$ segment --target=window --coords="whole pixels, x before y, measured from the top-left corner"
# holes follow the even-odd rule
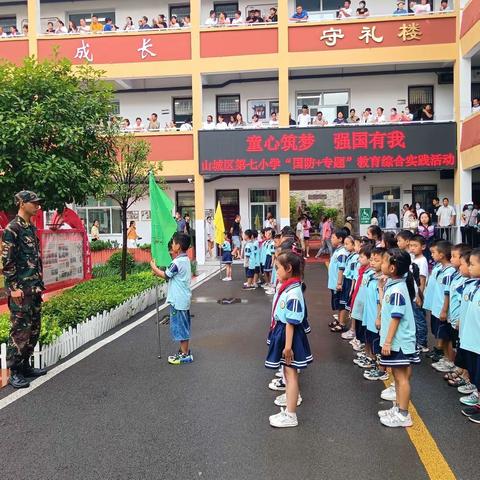
[[[114,206],[112,199],[107,199],[103,201],[99,201],[92,199],[88,199],[86,206],[76,208],[79,217],[83,219],[86,225],[88,234],[89,233],[94,221],[99,219],[100,225],[100,234],[110,235],[115,234],[121,234],[122,232],[121,211],[119,206]]]
[[[296,0],[296,6],[302,6],[307,12],[314,11],[334,11],[338,10],[339,6],[344,4],[342,1],[336,0]]]
[[[238,10],[238,2],[216,2],[215,1],[213,10],[214,9],[218,17],[219,12],[223,12],[227,15],[226,16],[231,18],[234,17],[234,13]]]
[[[120,114],[120,101],[118,100],[113,100],[112,103],[112,115],[117,116],[121,115]]]
[[[258,230],[262,229],[266,217],[269,212],[276,218],[277,210],[277,190],[250,190],[250,227]]]
[[[412,185],[412,204],[416,204],[418,202],[423,209],[427,210],[432,204],[433,198],[437,197],[437,185]]]
[[[173,98],[173,121],[178,128],[184,123],[191,120],[193,112],[192,107],[192,97],[188,97],[186,98]]]
[[[395,213],[401,222],[400,215],[400,199],[401,187],[386,187],[372,187],[371,200],[372,198],[372,216],[374,212],[377,216],[380,228],[385,228],[387,215],[390,213]]]
[[[215,206],[220,202],[226,230],[228,230],[232,227],[236,215],[239,214],[239,208],[240,204],[239,199],[239,190],[216,190],[216,195]]]
[[[302,111],[302,106],[307,105],[309,109],[309,112],[312,117],[316,116],[318,111],[322,111],[324,117],[331,124],[336,117],[338,112],[342,111],[345,117],[348,117],[349,103],[349,91],[329,91],[327,92],[303,92],[297,93],[297,117]]]
[[[179,20],[184,18],[186,16],[190,16],[190,4],[184,4],[182,5],[171,5],[170,8],[170,19],[172,16],[176,16]]]
[[[176,191],[176,210],[183,216],[187,213],[190,217],[190,226],[193,227],[195,220],[195,196],[194,191]]]
[[[107,17],[111,18],[116,25],[116,17],[114,11],[108,12],[98,12],[92,11],[94,12],[72,13],[68,15],[68,21],[73,21],[78,26],[82,18],[86,19],[87,24],[90,25],[92,16],[97,16],[100,23],[104,24]],[[123,27],[123,23],[122,25],[117,25],[121,28]]]
[[[434,105],[434,87],[430,85],[431,86],[408,86],[408,104],[410,111],[414,116],[414,120],[418,119],[417,118],[417,113],[425,104],[429,104]]]
[[[15,15],[10,15],[12,16],[1,16],[0,19],[0,26],[2,26],[5,32],[9,32],[10,27],[13,26],[17,26],[17,20]]]
[[[226,96],[216,96],[216,111],[217,109],[216,115],[224,115],[226,123],[229,123],[230,116],[240,111],[240,95],[230,95]]]

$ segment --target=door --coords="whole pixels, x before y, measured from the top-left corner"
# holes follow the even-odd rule
[[[386,227],[386,223],[387,215],[394,212],[401,223],[400,214],[400,201],[373,201],[372,204],[372,214],[375,209],[378,215],[378,220],[380,228],[384,229]]]
[[[418,202],[423,209],[428,211],[428,210],[432,204],[432,200],[437,197],[437,185],[412,185],[412,202],[414,206]]]
[[[239,212],[239,190],[230,189],[232,190],[216,190],[215,210],[218,203],[220,201],[224,222],[225,228],[228,232],[233,225],[235,217]]]

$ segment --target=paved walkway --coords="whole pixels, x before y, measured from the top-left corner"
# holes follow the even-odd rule
[[[310,338],[315,361],[301,377],[304,404],[298,410],[300,425],[297,429],[275,430],[268,425],[268,416],[276,411],[273,402],[275,394],[266,387],[273,374],[263,367],[270,306],[262,291],[241,291],[240,280],[226,284],[215,278],[195,290],[193,329],[195,363],[176,368],[156,358],[156,341],[154,319],[145,322],[58,375],[27,395],[0,411],[0,463],[3,479],[29,479],[195,479],[322,479],[414,480],[430,478],[416,450],[422,447],[431,478],[437,480],[450,478],[477,479],[478,428],[460,415],[458,397],[454,389],[448,388],[426,362],[415,370],[413,401],[426,427],[414,432],[413,443],[407,431],[383,428],[377,420],[376,410],[391,405],[378,399],[382,384],[363,380],[360,369],[353,366],[351,349],[325,327],[330,315],[329,298],[325,290],[325,266],[314,264],[307,267],[307,297],[313,331]],[[237,296],[245,302],[219,306],[217,299]],[[173,352],[174,346],[166,339],[167,329],[163,327],[164,351]],[[236,266],[234,276],[240,277],[241,269]],[[2,397],[9,393],[11,386],[2,390]],[[442,463],[442,453],[450,466]],[[429,440],[429,430],[435,442]]]

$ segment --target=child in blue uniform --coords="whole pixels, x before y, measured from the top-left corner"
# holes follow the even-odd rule
[[[395,382],[396,402],[391,409],[378,412],[381,424],[390,427],[407,427],[413,424],[408,408],[410,397],[410,380],[412,372],[411,365],[420,361],[416,348],[416,334],[412,303],[415,297],[414,281],[410,270],[411,258],[408,252],[397,249],[390,249],[383,255],[382,264],[382,273],[389,278],[384,287],[381,308],[380,344],[382,348],[380,364],[386,367],[391,367]]]
[[[226,266],[226,275],[223,281],[232,281],[232,251],[231,244],[229,238],[229,234],[226,230],[224,233],[224,241],[222,245],[222,259],[221,263]]]
[[[274,297],[272,312],[272,328],[269,336],[270,344],[265,364],[266,368],[278,369],[280,365],[284,365],[284,370],[286,386],[286,409],[275,415],[269,416],[270,425],[274,427],[294,427],[298,425],[296,411],[299,394],[298,369],[304,369],[313,359],[307,337],[302,324],[304,319],[305,311],[305,305],[301,285],[302,265],[303,259],[292,252],[281,252],[276,261],[277,275],[281,285]]]
[[[462,298],[460,318],[460,328],[459,333],[460,339],[460,343],[464,356],[464,361],[470,377],[471,382],[477,387],[477,391],[471,394],[473,405],[462,410],[463,414],[468,417],[470,421],[480,424],[480,403],[478,395],[478,389],[480,389],[480,249],[476,248],[471,253],[470,258],[469,271],[471,279],[465,285]]]
[[[355,250],[355,238],[350,235],[344,240],[344,246],[348,253],[344,275],[346,284],[346,291],[348,288],[348,301],[345,309],[350,312],[350,306],[352,294],[354,290],[358,259],[358,254]],[[353,340],[355,337],[355,333],[354,322],[351,322],[350,329],[342,333],[341,337],[346,340]]]
[[[245,282],[242,288],[246,290],[255,289],[254,280],[256,261],[256,257],[254,247],[252,230],[248,229],[244,231],[244,239],[245,243],[244,252],[244,263],[246,279],[246,284]]]
[[[435,283],[433,294],[431,314],[432,333],[434,334],[437,340],[437,347],[443,351],[445,358],[441,363],[435,362],[431,366],[437,369],[445,363],[451,370],[454,366],[452,362],[454,358],[452,344],[451,331],[447,322],[449,305],[449,288],[452,278],[455,273],[455,268],[450,264],[451,256],[451,244],[446,241],[439,241],[431,248],[433,260],[441,265],[441,269],[434,279]]]
[[[273,265],[272,261],[275,250],[274,241],[272,237],[273,230],[270,228],[266,228],[264,232],[265,239],[262,245],[262,252],[261,259],[263,267],[264,276],[265,282],[265,288],[270,288],[272,285],[272,273]]]
[[[347,313],[346,306],[348,302],[347,293],[345,292],[344,275],[348,253],[344,246],[344,241],[347,236],[346,230],[338,229],[332,234],[331,241],[332,245],[335,250],[331,257],[328,269],[328,287],[331,291],[332,298],[331,303],[332,310],[338,311],[338,321],[331,323],[331,332],[342,332],[346,331]]]
[[[375,274],[369,277],[366,285],[364,307],[362,322],[366,327],[365,336],[365,351],[367,358],[363,364],[363,368],[369,368],[364,374],[364,378],[371,380],[388,380],[388,374],[385,369],[377,367],[376,359],[380,352],[380,334],[379,336],[380,325],[378,321],[380,300],[379,293],[380,285],[383,281],[382,274],[382,262],[385,249],[376,247],[372,249],[370,261],[371,266]]]
[[[260,245],[258,237],[259,237],[258,231],[256,229],[252,230],[253,242],[253,255],[255,260],[253,286],[257,287],[260,282],[260,276],[261,272],[260,263]]]

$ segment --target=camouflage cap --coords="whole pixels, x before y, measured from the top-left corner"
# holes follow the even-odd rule
[[[18,192],[15,196],[15,202],[18,206],[21,202],[27,203],[31,202],[34,203],[38,203],[42,201],[42,199],[38,197],[39,196],[35,193],[31,191],[24,191],[26,190]]]

